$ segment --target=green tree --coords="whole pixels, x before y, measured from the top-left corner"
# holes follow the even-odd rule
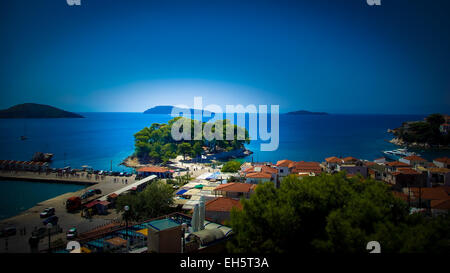
[[[276,189],[272,183],[265,183],[257,186],[254,194],[249,200],[242,200],[243,210],[232,210],[230,222],[235,237],[227,244],[230,252],[247,253],[321,252],[345,253],[366,252],[366,244],[370,241],[379,241],[383,252],[414,252],[423,250],[441,252],[450,252],[450,225],[441,226],[449,220],[426,219],[410,215],[406,203],[393,195],[385,184],[358,176],[347,179],[344,172],[333,175],[323,175],[315,177],[306,177],[301,180],[291,175],[282,181],[280,188]],[[420,240],[415,240],[414,232],[420,232]]]
[[[159,181],[155,181],[146,187],[142,192],[135,194],[127,194],[118,196],[116,208],[117,212],[124,212],[123,208],[127,205],[130,207],[129,214],[129,219],[137,221],[158,217],[166,214],[171,211],[171,206],[173,203],[173,191],[172,187]]]
[[[192,153],[193,157],[197,157],[201,155],[203,151],[202,144],[199,142],[195,142],[195,143],[192,147]]]
[[[232,160],[234,161],[229,161],[224,164],[221,170],[223,172],[227,172],[234,173],[240,170],[241,164],[239,161]]]
[[[193,153],[192,152],[192,147],[190,143],[184,142],[186,143],[181,143],[183,144],[178,145],[178,153],[182,154],[185,161],[186,155]]]

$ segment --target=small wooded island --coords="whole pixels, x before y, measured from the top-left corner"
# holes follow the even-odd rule
[[[205,126],[211,126],[211,123],[201,122],[197,120],[189,119],[181,117],[177,117],[172,119],[166,124],[153,123],[150,127],[145,127],[134,135],[135,141],[135,150],[134,154],[125,160],[124,165],[131,165],[126,162],[136,161],[140,164],[157,163],[165,163],[179,155],[184,157],[189,156],[193,158],[217,156],[223,159],[233,157],[244,157],[252,152],[245,149],[245,144],[250,143],[249,134],[247,130],[236,125],[231,124],[229,120],[215,121],[223,124],[223,140],[219,140],[213,139],[209,141],[205,137]],[[191,124],[191,140],[183,140],[177,141],[173,139],[171,132],[173,124],[181,119]],[[194,133],[194,126],[201,126],[202,130],[201,140],[195,140]],[[227,127],[232,127],[234,131],[233,140],[226,140],[226,135]],[[239,132],[242,132],[246,140],[238,140]],[[215,132],[216,128],[214,124],[211,130]]]
[[[172,106],[167,105],[163,106],[156,106],[144,111],[144,114],[169,114],[169,116],[172,112],[172,109],[176,106]],[[195,114],[194,113],[192,108],[178,108],[180,109],[188,111],[190,111],[191,114]],[[211,114],[211,112],[204,110],[203,109],[203,114]]]
[[[303,110],[297,110],[299,111],[294,111],[286,113],[286,115],[329,115],[328,113],[324,112],[314,112]]]
[[[412,148],[429,149],[448,149],[450,142],[450,136],[448,133],[450,120],[448,115],[436,114],[431,114],[422,121],[408,121],[403,123],[402,126],[392,130],[388,128],[388,132],[394,134],[395,138],[390,141],[391,143],[402,146],[407,146]]]
[[[78,114],[66,111],[47,105],[32,103],[25,103],[23,104],[16,105],[4,110],[0,110],[0,118],[85,118]]]

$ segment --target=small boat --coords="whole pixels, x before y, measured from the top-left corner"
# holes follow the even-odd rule
[[[25,136],[21,136],[20,138],[23,142],[23,140],[27,140],[29,138]]]

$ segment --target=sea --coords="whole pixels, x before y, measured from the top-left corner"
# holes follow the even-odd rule
[[[51,167],[58,168],[66,167],[79,168],[86,165],[99,170],[132,171],[119,163],[134,152],[134,134],[143,128],[154,123],[165,123],[171,119],[170,115],[154,115],[138,113],[79,113],[86,117],[82,119],[0,119],[0,159],[30,161],[35,152],[54,153]],[[279,116],[279,145],[276,151],[261,151],[260,144],[269,141],[254,140],[246,147],[254,153],[241,161],[274,162],[285,159],[323,162],[327,156],[351,156],[363,159],[372,160],[383,156],[382,151],[399,148],[388,142],[392,137],[386,129],[399,127],[404,121],[421,120],[426,116],[414,115],[359,115],[341,114],[319,115],[283,115]],[[0,180],[0,220],[16,215],[40,202],[67,192],[72,192],[84,188],[79,185],[58,184]],[[449,156],[449,151],[416,151],[429,160],[443,156]],[[23,134],[29,139],[20,140]]]

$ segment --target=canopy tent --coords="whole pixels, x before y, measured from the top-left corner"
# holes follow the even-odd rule
[[[188,191],[187,189],[183,189],[179,190],[176,194],[177,195],[182,195]]]

